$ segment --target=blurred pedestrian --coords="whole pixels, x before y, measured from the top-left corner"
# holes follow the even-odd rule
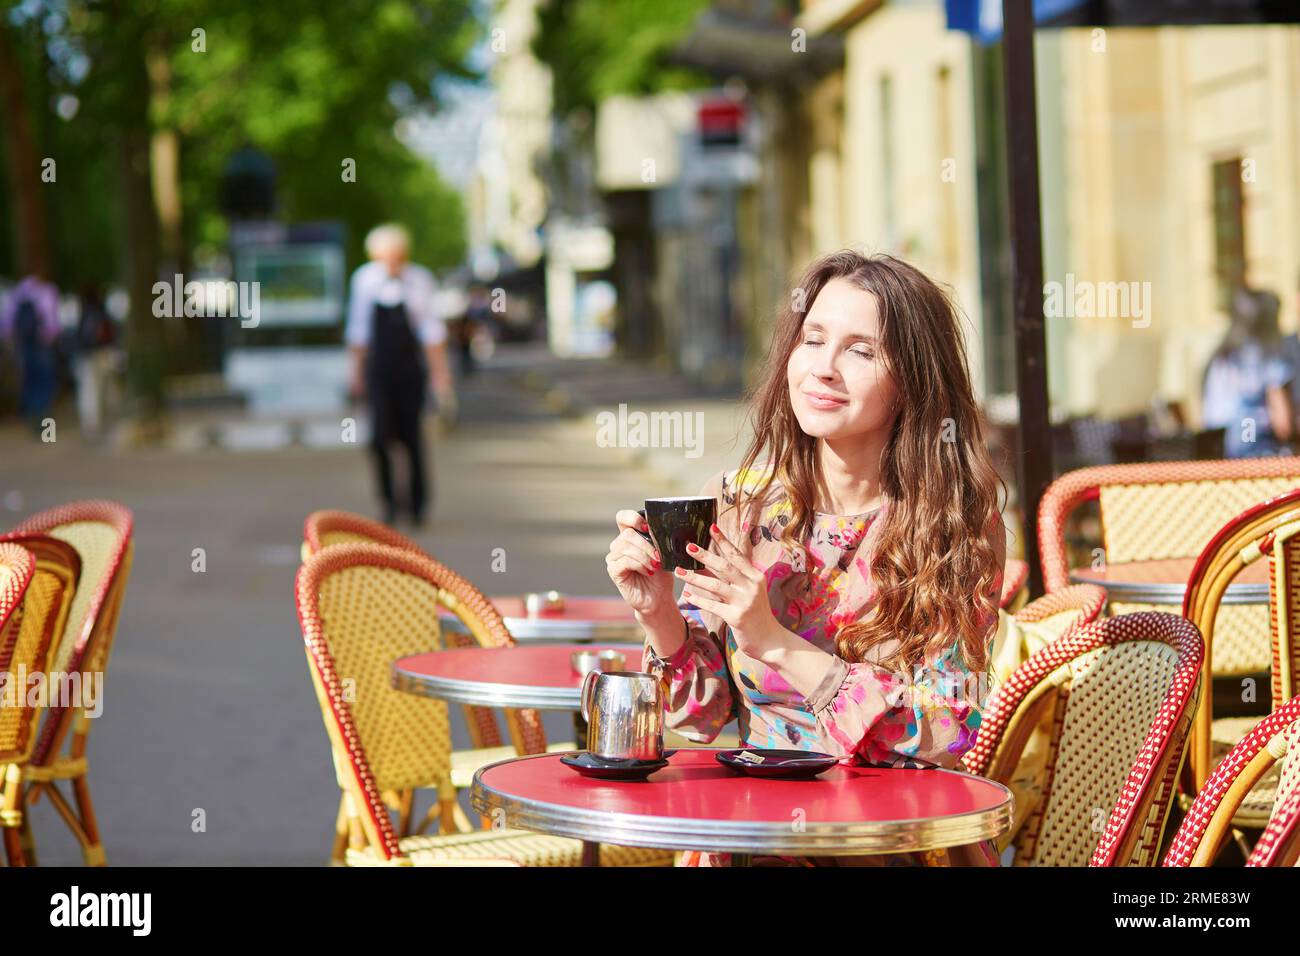
[[[446,357],[447,330],[437,307],[437,286],[429,270],[409,262],[410,236],[403,227],[388,223],[373,229],[366,237],[366,251],[371,260],[357,269],[352,276],[345,339],[351,358],[351,388],[353,395],[365,395],[370,406],[372,426],[371,442],[385,522],[394,522],[397,511],[390,446],[397,443],[405,449],[410,491],[404,502],[414,526],[422,525],[431,498],[421,420],[428,391],[436,393],[441,414],[454,414],[455,397]]]
[[[108,312],[100,286],[94,281],[84,284],[79,297],[79,314],[76,335],[76,366],[78,414],[83,435],[91,440],[100,438],[105,424],[105,410],[111,385],[115,361],[116,326]]]
[[[33,274],[25,277],[15,286],[0,312],[0,339],[9,342],[17,360],[20,375],[19,404],[20,412],[35,432],[39,432],[52,404],[55,390],[55,358],[54,347],[60,331],[58,312],[58,289],[39,275]]]
[[[1203,380],[1202,418],[1205,428],[1225,427],[1224,454],[1230,458],[1259,457],[1288,454],[1294,419],[1290,387],[1296,371],[1284,354],[1278,325],[1279,299],[1269,291],[1241,288],[1232,295],[1230,323],[1227,332],[1208,363]]]
[[[458,342],[460,349],[460,365],[462,373],[467,376],[472,375],[476,369],[476,360],[474,354],[475,341],[481,336],[492,334],[490,301],[487,290],[482,285],[475,283],[469,289],[466,309],[458,330]]]

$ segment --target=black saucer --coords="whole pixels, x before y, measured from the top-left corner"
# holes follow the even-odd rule
[[[790,779],[811,779],[839,762],[837,757],[816,752],[785,749],[757,749],[748,748],[720,751],[715,754],[715,759],[730,769],[755,777]]]
[[[668,765],[668,758],[676,751],[666,750],[662,759],[656,760],[625,759],[600,757],[587,751],[561,755],[560,761],[584,776],[596,779],[623,781],[643,780],[656,771]]]

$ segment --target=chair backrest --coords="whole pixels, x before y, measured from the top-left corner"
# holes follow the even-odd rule
[[[398,855],[397,839],[380,797],[382,791],[435,786],[445,793],[449,785],[451,743],[446,703],[395,690],[390,683],[390,664],[399,657],[441,649],[435,622],[440,607],[458,609],[473,606],[479,598],[459,576],[430,558],[403,549],[356,542],[326,547],[300,567],[296,583],[297,607],[310,666],[327,731],[333,744],[340,781],[357,807],[366,836],[384,860]]]
[[[301,558],[306,561],[308,557],[333,544],[369,542],[400,548],[422,554],[426,553],[416,542],[385,524],[347,511],[329,509],[315,511],[308,515],[304,522],[304,539]]]
[[[68,674],[78,671],[89,674],[104,672],[116,632],[118,617],[133,556],[133,514],[126,506],[108,500],[86,500],[55,507],[29,517],[15,528],[15,533],[44,533],[68,543],[75,548],[81,561],[81,577],[65,627],[50,659],[50,670]],[[50,706],[32,761],[42,765],[52,759],[72,721],[82,712],[80,707]]]
[[[303,561],[327,547],[339,544],[368,542],[398,548],[435,560],[414,541],[382,523],[343,510],[319,510],[308,515],[304,522]],[[449,647],[486,646],[509,646],[515,643],[490,600],[468,581],[458,577],[463,593],[474,595],[473,600],[459,609],[457,614],[473,632],[472,637],[450,632],[443,635],[436,619],[433,624],[439,631],[439,638]],[[547,744],[540,716],[535,710],[507,710],[507,724],[517,750],[521,754],[545,752]],[[473,748],[497,747],[503,744],[503,737],[491,708],[464,705],[463,709]]]
[[[4,696],[0,701],[6,708],[14,702],[12,696],[26,698],[27,687],[17,687],[11,665],[22,628],[23,611],[26,603],[27,592],[36,573],[36,556],[20,545],[3,542],[0,546],[0,675],[5,679]],[[0,760],[8,762],[5,757],[6,742],[4,738],[6,731],[4,724],[9,721],[0,710]]]
[[[999,612],[999,626],[990,655],[991,699],[1023,663],[1072,628],[1094,621],[1105,606],[1106,592],[1096,585],[1077,585],[1040,597],[1009,617],[1004,610]],[[997,780],[1012,790],[1014,798],[1014,818],[1010,830],[996,841],[1000,850],[1017,839],[1022,826],[1037,806],[1051,734],[1051,714],[1044,714],[1036,720],[1015,721],[996,739],[979,727],[972,749],[962,758],[962,769],[986,776],[992,764],[997,763]],[[998,760],[997,751],[1013,745],[1020,756],[1011,764]]]
[[[1057,639],[1072,627],[1091,622],[1099,616],[1105,605],[1106,593],[1101,587],[1094,585],[1076,585],[1032,601],[1012,616],[1000,610],[999,625],[989,655],[992,689],[990,697],[997,692],[997,685],[1007,680],[1022,663],[1043,647]],[[985,773],[994,750],[979,746],[980,737],[977,731],[976,743],[962,759],[963,765],[972,773]]]
[[[1272,636],[1271,690],[1274,708],[1300,694],[1300,591],[1300,521],[1292,521],[1278,527],[1261,541],[1259,547],[1270,554],[1270,621]]]
[[[1196,795],[1161,865],[1174,867],[1211,865],[1232,829],[1232,820],[1245,797],[1279,759],[1285,759],[1269,828],[1274,830],[1273,842],[1277,842],[1285,833],[1284,825],[1290,804],[1300,791],[1300,699],[1292,698],[1259,721],[1233,748],[1218,765]]]
[[[1228,612],[1247,610],[1246,606],[1223,606],[1224,594],[1241,571],[1271,549],[1276,531],[1300,519],[1300,488],[1255,504],[1231,518],[1216,531],[1198,557],[1188,581],[1181,612],[1201,630],[1207,649],[1203,678],[1206,687],[1216,674],[1249,672],[1269,668],[1270,660],[1279,661],[1278,607],[1275,593],[1267,622],[1263,616],[1263,607],[1250,609],[1261,612],[1247,634],[1251,643],[1262,645],[1264,635],[1269,634],[1271,647],[1249,655],[1257,660],[1228,669],[1221,669],[1221,657],[1215,649],[1226,633],[1240,643],[1242,619],[1229,617]],[[1210,775],[1212,754],[1213,694],[1206,693],[1199,706],[1190,744],[1188,793],[1197,793]],[[1279,667],[1274,666],[1273,707],[1282,703]],[[1239,661],[1243,656],[1240,651],[1231,656]]]
[[[1007,609],[1015,600],[1027,581],[1029,569],[1027,562],[1015,558],[1006,560],[999,603],[1000,608]]]
[[[1041,799],[1016,838],[1016,865],[1150,865],[1157,851],[1200,684],[1202,643],[1194,625],[1180,617],[1155,611],[1111,618],[1073,628],[1029,659],[993,694],[983,714],[974,764],[994,780],[1008,778],[1018,763],[1030,730],[1049,718],[1051,730]]]
[[[0,626],[0,674],[5,674],[8,684],[0,704],[0,763],[22,764],[29,759],[36,740],[34,729],[50,695],[57,692],[62,685],[54,685],[44,676],[49,652],[65,626],[80,576],[80,559],[71,545],[49,536],[34,534],[11,534],[1,548],[22,547],[35,559],[35,567],[23,601],[21,623],[6,634]]]
[[[1300,865],[1300,718],[1282,733],[1283,740],[1278,749],[1285,746],[1286,752],[1273,808],[1268,822],[1247,861],[1246,866],[1293,867]]]
[[[1039,506],[1038,540],[1046,590],[1051,591],[1067,586],[1070,571],[1065,539],[1066,523],[1071,513],[1085,501],[1100,500],[1105,554],[1109,563],[1162,558],[1195,557],[1223,523],[1249,506],[1300,485],[1300,457],[1265,458],[1108,465],[1079,469],[1060,476],[1046,490]]]

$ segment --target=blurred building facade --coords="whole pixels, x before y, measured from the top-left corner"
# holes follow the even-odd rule
[[[1300,28],[1287,26],[1039,29],[1036,44],[1045,293],[1048,316],[1049,384],[1055,414],[1115,417],[1144,410],[1154,402],[1179,402],[1195,415],[1204,363],[1226,328],[1226,292],[1235,281],[1272,289],[1283,299],[1283,331],[1295,329],[1300,310]],[[1014,390],[999,51],[948,27],[942,1],[805,0],[797,23],[813,35],[840,32],[846,41],[844,69],[825,77],[811,98],[810,216],[813,253],[845,245],[902,255],[952,286],[979,339],[970,350],[978,389],[985,396]],[[1051,311],[1053,284],[1064,307]]]
[[[1071,275],[1096,282],[1150,282],[1150,309],[1142,318],[1096,316],[1049,321],[1049,377],[1054,401],[1072,412],[1095,411],[1110,417],[1140,410],[1156,398],[1198,407],[1203,368],[1226,328],[1227,291],[1238,281],[1273,290],[1283,299],[1283,331],[1295,330],[1300,302],[1300,28],[1280,26],[1201,27],[1044,31],[1040,39],[1040,90],[1055,89],[1039,99],[1043,166],[1045,278],[1065,284]]]

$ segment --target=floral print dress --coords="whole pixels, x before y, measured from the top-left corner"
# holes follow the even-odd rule
[[[709,743],[734,719],[745,747],[814,750],[841,757],[844,762],[896,767],[954,767],[973,743],[980,721],[979,681],[963,667],[955,645],[930,667],[906,676],[869,662],[849,663],[836,656],[835,634],[842,625],[861,619],[875,605],[868,558],[884,508],[851,517],[817,513],[805,546],[791,550],[779,538],[791,515],[790,502],[776,480],[762,501],[740,513],[733,505],[739,490],[751,490],[764,476],[761,466],[745,473],[721,472],[700,493],[719,498],[719,526],[766,573],[771,610],[783,626],[834,656],[822,681],[808,697],[803,697],[774,670],[740,650],[726,623],[684,600],[679,603],[688,629],[684,645],[667,658],[660,658],[646,645],[642,669],[659,674],[667,687],[666,726],[690,740]],[[887,856],[823,858],[754,858],[755,865],[919,865],[938,862],[997,864],[991,841],[932,853],[906,853]],[[719,865],[726,854],[688,854],[687,865]],[[1004,532],[1000,522],[990,538],[998,555],[1004,552]],[[894,651],[894,641],[872,648],[879,660]],[[987,622],[986,640],[992,641],[997,618],[993,613]]]

